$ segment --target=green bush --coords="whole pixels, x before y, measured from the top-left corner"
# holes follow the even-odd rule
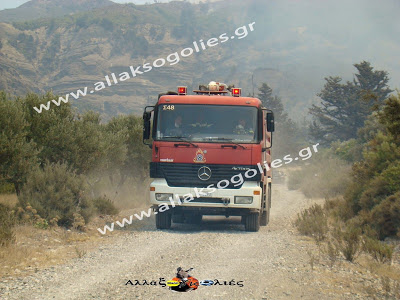
[[[381,176],[382,176],[385,182],[387,182],[387,187],[391,195],[392,194],[393,194],[400,190],[400,160],[394,163],[394,164],[389,166],[388,168],[383,171]]]
[[[15,236],[13,230],[13,228],[15,224],[15,218],[13,213],[10,208],[5,205],[0,203],[0,246],[4,246],[15,241]]]
[[[328,215],[332,216],[335,219],[340,219],[344,221],[348,220],[354,217],[354,214],[352,209],[348,202],[347,202],[341,197],[336,197],[338,198],[326,199],[325,202],[324,209],[326,210]]]
[[[305,235],[314,237],[317,242],[321,241],[325,238],[328,231],[327,217],[322,207],[317,204],[315,204],[309,208],[302,211],[298,216],[296,222],[295,220],[295,225],[300,233]]]
[[[350,222],[343,226],[337,223],[332,232],[332,234],[335,246],[338,250],[344,257],[347,261],[353,262],[357,258],[360,253],[362,249],[361,238],[361,234],[362,232],[360,227],[355,225]]]
[[[393,254],[394,247],[390,245],[384,243],[376,239],[368,237],[365,237],[363,246],[364,250],[372,256],[377,262],[382,263],[391,263]]]
[[[10,194],[15,193],[15,189],[13,184],[12,183],[8,183],[4,181],[0,181],[0,194]]]
[[[338,259],[339,253],[339,251],[331,241],[328,241],[326,245],[325,252],[328,256],[329,260],[329,265],[331,270]]]
[[[43,229],[47,229],[49,228],[49,224],[47,220],[45,219],[41,219],[39,220],[33,225],[37,228]]]
[[[100,197],[95,199],[92,201],[96,210],[99,214],[110,215],[114,215],[118,214],[118,209],[117,209],[112,201],[104,196],[105,197]]]
[[[361,194],[358,201],[359,205],[361,209],[370,210],[384,199],[390,194],[388,183],[384,178],[384,177],[380,175],[372,179]]]
[[[376,232],[379,239],[383,239],[389,236],[400,235],[400,132],[399,128],[400,112],[400,93],[396,96],[392,96],[387,99],[382,106],[376,108],[376,112],[371,115],[369,120],[360,132],[359,140],[363,143],[362,156],[362,160],[353,164],[352,173],[352,182],[348,187],[344,196],[345,200],[350,207],[360,223],[364,228],[367,224]]]
[[[331,143],[331,147],[334,153],[340,158],[344,160],[349,162],[353,162],[358,161],[362,159],[362,144],[358,141],[355,139],[351,139],[343,142],[338,141]]]
[[[90,202],[85,196],[86,185],[84,183],[84,177],[70,170],[66,164],[46,164],[43,169],[37,169],[28,174],[26,183],[23,187],[19,198],[19,202],[22,207],[26,207],[28,203],[35,209],[40,216],[48,221],[54,218],[58,218],[58,224],[67,227],[71,227],[75,219],[73,213],[80,213],[84,218],[85,222],[88,222],[90,217],[93,213],[93,209]]]
[[[400,190],[400,161],[398,161],[387,168],[380,174],[370,179],[367,185],[364,185],[364,190],[358,198],[358,202],[361,209],[372,210],[375,206],[380,204],[384,199]]]
[[[388,236],[395,236],[400,230],[400,192],[397,193],[388,197],[384,200],[371,211],[374,222],[374,226],[378,233],[380,240]]]

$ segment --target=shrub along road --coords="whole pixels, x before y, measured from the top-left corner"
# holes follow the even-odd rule
[[[298,191],[288,191],[284,185],[274,185],[271,221],[267,227],[262,227],[258,233],[245,232],[239,218],[206,217],[201,225],[174,224],[171,230],[155,231],[153,218],[142,221],[127,228],[126,234],[113,237],[114,243],[105,245],[79,259],[75,259],[66,264],[45,269],[24,278],[4,279],[0,281],[0,299],[7,299],[187,299],[188,295],[192,299],[332,299],[361,299],[367,297],[367,286],[377,286],[378,279],[367,272],[358,271],[357,266],[344,262],[330,270],[311,239],[300,236],[291,224],[299,211],[315,202],[307,199]],[[231,285],[201,286],[190,294],[173,292],[159,285],[159,278],[172,279],[178,266],[195,269],[190,274],[199,280],[208,279],[236,283],[240,281],[243,286]],[[145,279],[149,283],[156,280],[156,285],[143,285]],[[130,280],[134,284],[139,280],[141,285],[125,285]],[[319,256],[319,260],[312,258]]]

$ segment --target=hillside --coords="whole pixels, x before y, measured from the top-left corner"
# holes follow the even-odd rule
[[[0,22],[9,22],[24,21],[43,18],[58,17],[79,12],[88,11],[98,8],[105,7],[114,4],[114,2],[107,0],[70,0],[66,1],[60,0],[31,0],[14,9],[8,9],[0,11]]]
[[[216,22],[209,22],[218,13],[205,6],[197,6],[175,2],[174,3],[145,6],[125,5],[114,5],[105,10],[99,9],[89,13],[81,13],[59,19],[51,19],[20,23],[0,25],[0,36],[5,37],[1,51],[0,60],[1,76],[0,87],[19,95],[31,90],[37,92],[44,92],[51,89],[59,94],[69,92],[104,79],[104,75],[124,71],[131,66],[141,66],[145,60],[150,62],[174,52],[179,51],[202,37],[213,37],[235,29],[236,25],[225,17]],[[134,110],[139,112],[149,96],[155,97],[159,92],[169,88],[173,88],[178,84],[186,84],[191,87],[215,77],[227,80],[230,72],[235,72],[238,63],[234,61],[245,55],[239,41],[232,41],[231,46],[240,45],[234,49],[221,46],[203,52],[198,56],[193,55],[172,66],[165,66],[149,73],[105,90],[94,97],[89,96],[82,102],[76,104],[112,114]],[[185,14],[198,16],[189,24]],[[218,69],[215,65],[216,57],[219,61]],[[199,14],[207,8],[206,15]],[[188,26],[184,27],[181,24],[186,22]]]
[[[234,39],[182,59],[179,63],[158,68],[74,102],[81,109],[91,108],[106,115],[133,112],[140,113],[144,104],[153,102],[159,92],[184,84],[191,88],[214,79],[235,84],[243,88],[245,94],[252,93],[253,87],[250,78],[254,78],[255,94],[261,82],[268,82],[275,92],[281,96],[286,107],[295,119],[301,119],[306,114],[310,103],[316,102],[316,94],[322,87],[324,77],[332,75],[351,74],[351,65],[362,60],[370,60],[377,68],[387,70],[396,83],[400,77],[400,62],[386,60],[400,50],[399,43],[392,39],[398,29],[396,26],[386,26],[387,35],[373,33],[389,21],[397,4],[391,1],[384,7],[371,2],[360,11],[356,3],[349,5],[346,11],[342,10],[343,1],[330,1],[325,6],[311,0],[285,6],[273,1],[254,0],[246,2],[235,0],[195,4],[178,2],[162,3],[149,5],[117,4],[88,11],[84,11],[58,18],[9,23],[0,23],[0,88],[12,94],[21,95],[28,91],[41,92],[52,90],[56,93],[68,93],[103,80],[106,74],[125,72],[131,66],[137,67],[183,49],[202,39],[206,41],[223,33],[233,34],[238,27],[255,22],[255,30],[242,39]],[[360,20],[373,11],[378,14],[369,16],[369,26],[365,27],[349,21],[337,22],[337,18]],[[62,7],[88,8],[87,1],[63,0]],[[374,42],[389,46],[379,51],[366,47],[365,42],[373,34]],[[57,6],[55,1],[51,1],[39,6],[46,12]],[[97,1],[98,6],[107,5],[108,1]],[[21,6],[39,4],[36,0]],[[383,19],[378,16],[387,14],[387,18]],[[347,32],[351,24],[352,32]],[[79,5],[71,6],[76,1]]]

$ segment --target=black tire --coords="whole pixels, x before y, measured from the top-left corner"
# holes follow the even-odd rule
[[[197,214],[193,215],[186,215],[186,220],[188,224],[200,224],[202,220],[202,215],[200,214]]]
[[[172,222],[175,223],[184,223],[184,221],[185,219],[183,214],[176,214],[172,216]]]
[[[159,229],[169,229],[171,226],[171,214],[168,212],[157,212],[156,217],[156,228]]]
[[[255,232],[259,231],[260,225],[260,214],[258,213],[252,213],[246,216],[245,229],[246,231]]]

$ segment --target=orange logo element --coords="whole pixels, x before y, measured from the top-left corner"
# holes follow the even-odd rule
[[[169,285],[169,289],[173,291],[182,292],[186,292],[190,291],[195,290],[199,287],[199,281],[195,278],[189,275],[189,272],[194,268],[190,268],[190,269],[185,271],[180,266],[177,270],[176,277],[166,283]]]
[[[197,150],[196,154],[193,160],[196,163],[205,163],[206,161],[206,159],[204,153],[200,148],[199,150]]]

